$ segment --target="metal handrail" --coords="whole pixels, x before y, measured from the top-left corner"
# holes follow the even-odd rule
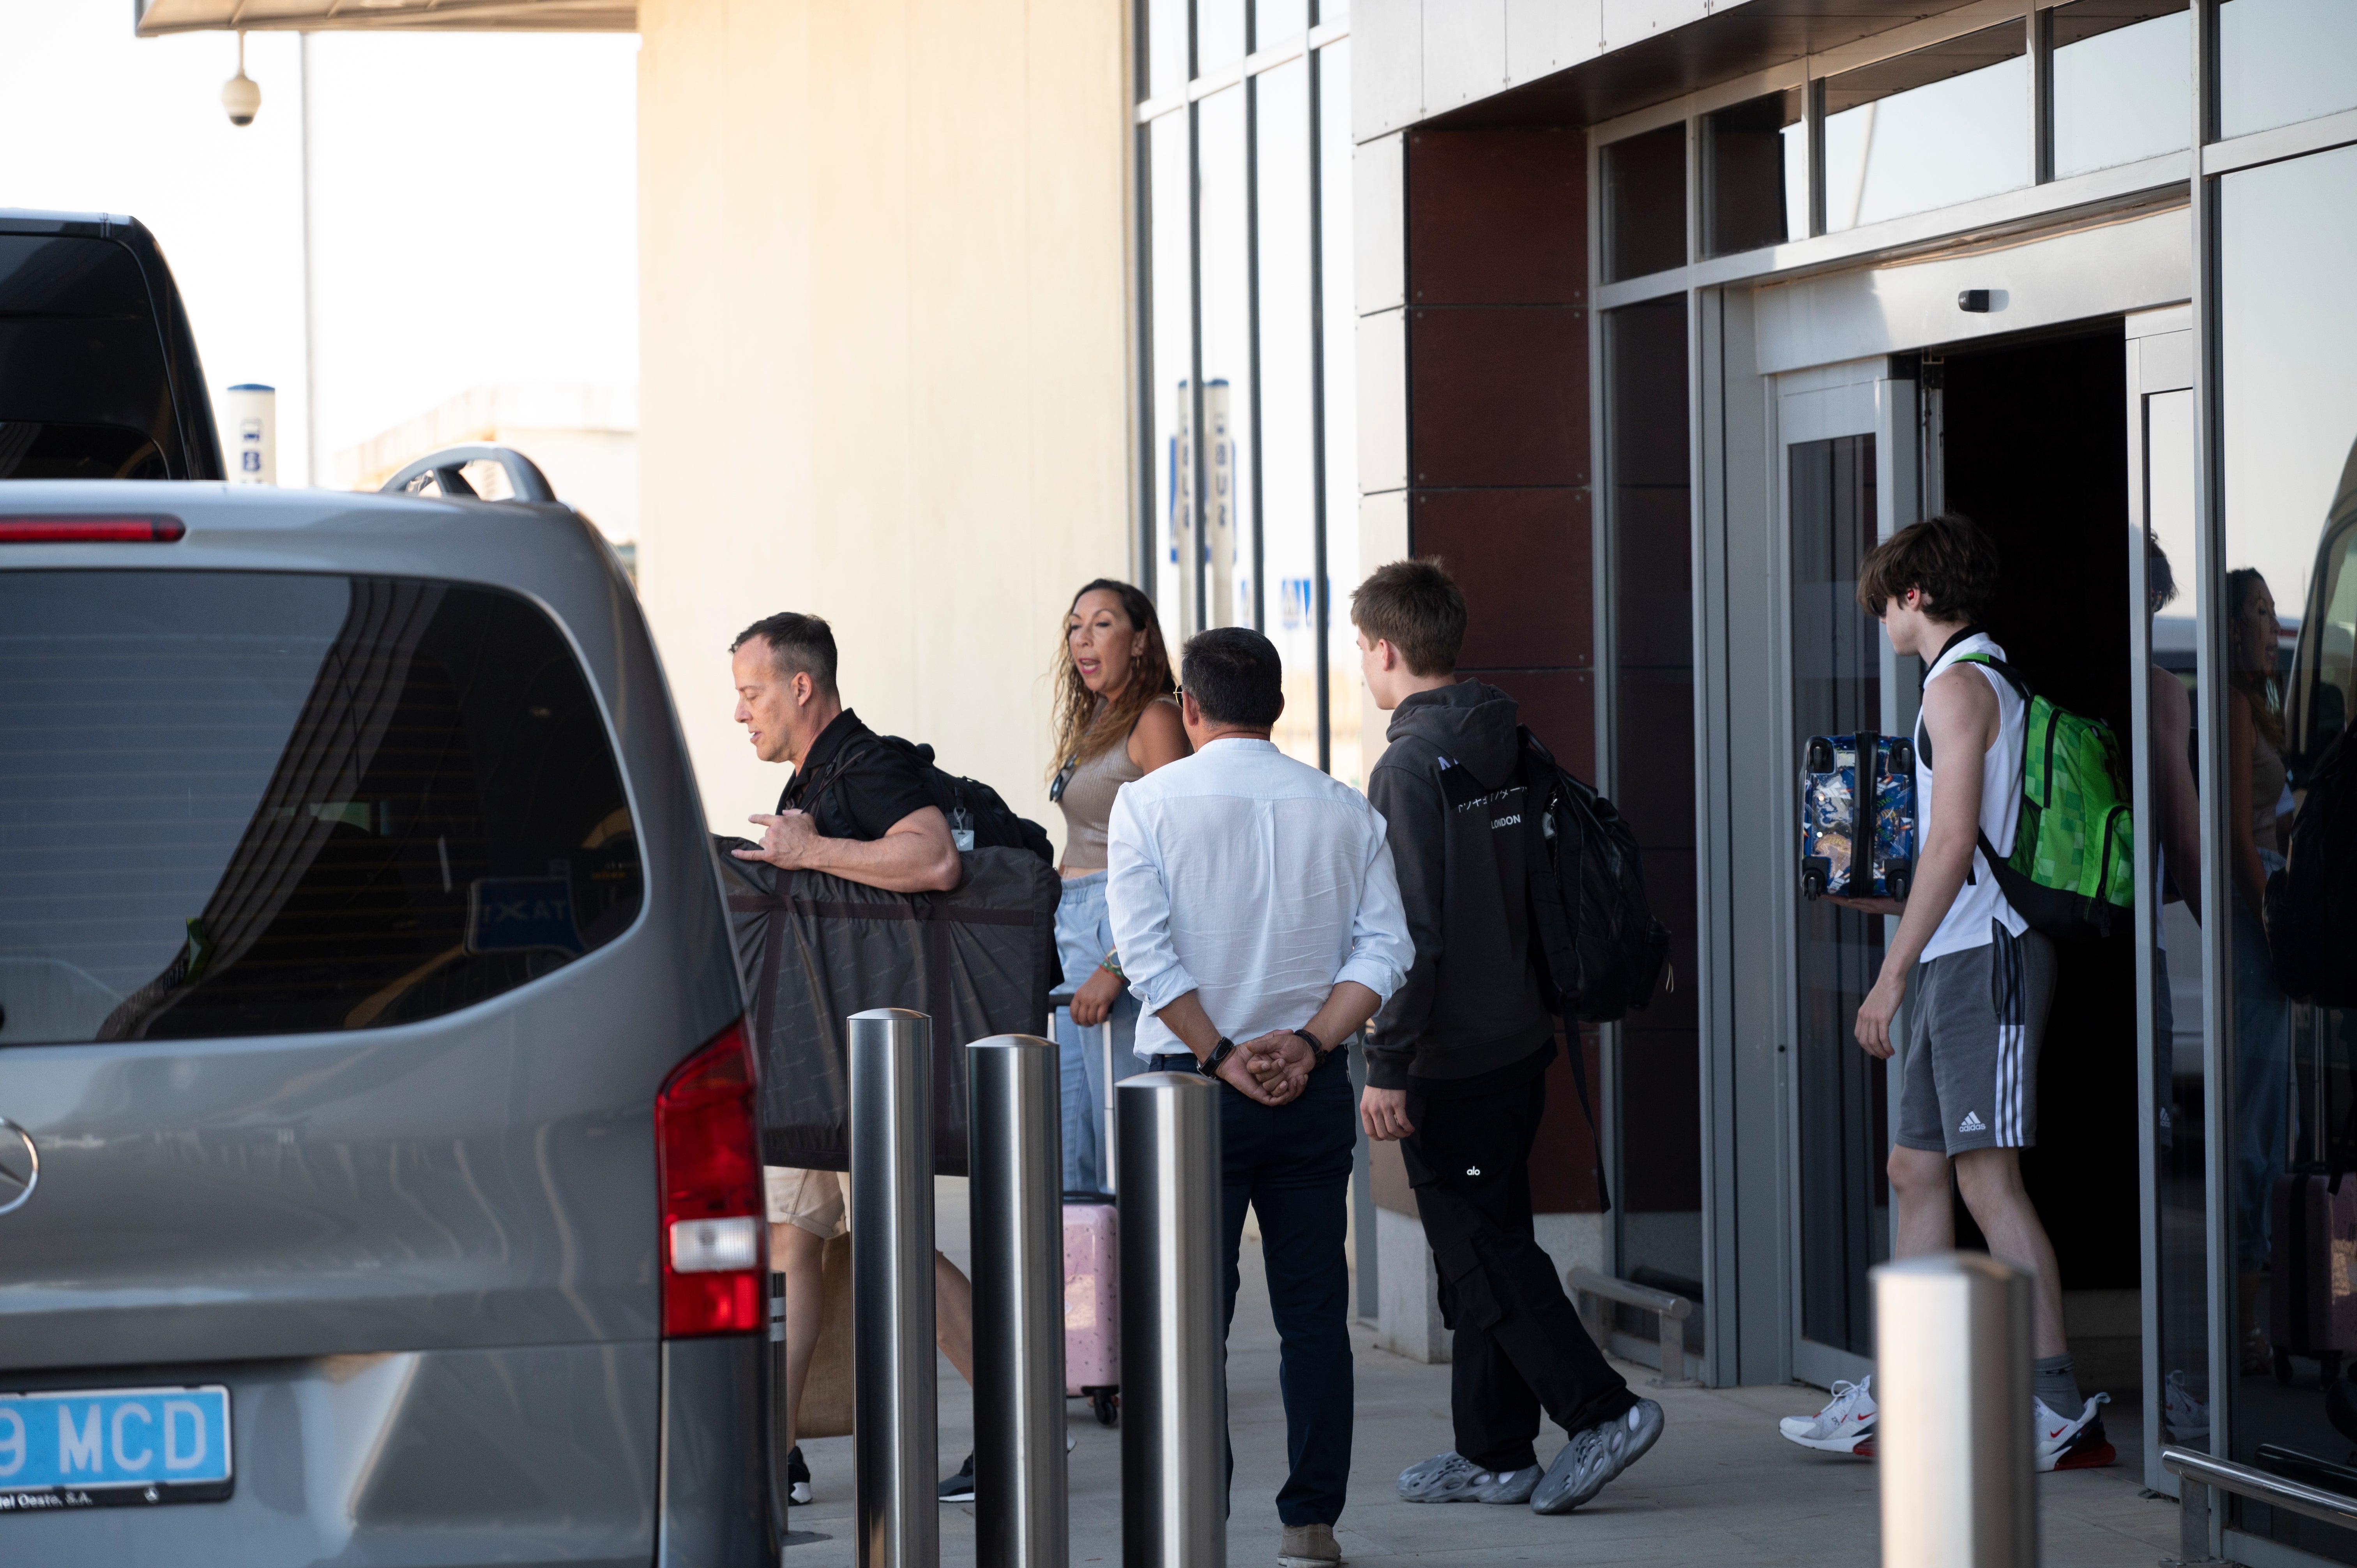
[[[411,493],[431,477],[445,498],[466,498],[479,495],[460,472],[467,464],[479,461],[497,463],[506,473],[515,500],[532,503],[549,503],[558,499],[544,473],[530,458],[511,447],[483,444],[468,444],[444,448],[406,465],[381,487],[381,493]]]
[[[1695,1303],[1684,1297],[1606,1274],[1581,1265],[1566,1271],[1566,1280],[1577,1311],[1579,1296],[1591,1295],[1654,1314],[1661,1368],[1660,1375],[1649,1380],[1652,1385],[1667,1388],[1699,1387],[1699,1381],[1684,1377],[1684,1321],[1693,1314]],[[1600,1339],[1606,1329],[1599,1321],[1593,1329]]]
[[[2344,1528],[2357,1528],[2357,1499],[2287,1480],[2254,1468],[2183,1448],[2164,1446],[2159,1455],[2164,1468],[2187,1479]]]

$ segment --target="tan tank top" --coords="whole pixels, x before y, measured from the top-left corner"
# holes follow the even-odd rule
[[[1127,736],[1121,742],[1075,768],[1058,803],[1065,818],[1067,832],[1062,865],[1081,870],[1103,869],[1108,863],[1107,837],[1111,810],[1120,786],[1143,777],[1143,770],[1129,757]],[[1174,701],[1168,695],[1156,699],[1161,702]]]
[[[2287,768],[2279,753],[2262,734],[2254,733],[2251,769],[2251,806],[2255,843],[2262,849],[2276,849],[2276,812],[2287,783]]]

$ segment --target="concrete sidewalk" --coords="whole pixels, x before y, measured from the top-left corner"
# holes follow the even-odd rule
[[[1536,1562],[1866,1568],[1878,1561],[1876,1474],[1871,1463],[1807,1452],[1777,1437],[1775,1417],[1815,1409],[1824,1394],[1796,1386],[1663,1391],[1643,1389],[1646,1368],[1617,1364],[1633,1386],[1663,1403],[1668,1426],[1654,1450],[1591,1504],[1571,1515],[1543,1519],[1523,1509],[1401,1504],[1393,1487],[1401,1468],[1450,1447],[1448,1367],[1418,1364],[1373,1348],[1372,1330],[1354,1327],[1358,1402],[1351,1502],[1337,1530],[1347,1561],[1357,1565]],[[1272,1497],[1285,1472],[1285,1428],[1277,1382],[1277,1350],[1256,1249],[1248,1243],[1229,1364],[1231,1424],[1237,1470],[1228,1536],[1230,1563],[1254,1568],[1274,1563],[1279,1531]],[[2042,1559],[2051,1568],[2148,1568],[2176,1554],[2176,1505],[2141,1498],[2141,1482],[2125,1466],[2040,1477]],[[1082,1401],[1067,1405],[1079,1445],[1071,1456],[1071,1561],[1076,1566],[1120,1563],[1119,1431],[1099,1427]],[[803,1444],[815,1477],[815,1502],[793,1512],[792,1527],[831,1538],[790,1548],[791,1568],[850,1568],[851,1440],[838,1437]],[[971,1399],[965,1383],[940,1360],[942,1473],[953,1470],[971,1443]],[[942,1563],[962,1568],[974,1560],[972,1504],[942,1509]],[[964,1262],[963,1182],[942,1182],[940,1227],[943,1251]],[[2115,1444],[2133,1453],[2139,1418],[2134,1406],[2112,1406]],[[1542,1461],[1551,1458],[1563,1435],[1549,1424],[1538,1440]]]

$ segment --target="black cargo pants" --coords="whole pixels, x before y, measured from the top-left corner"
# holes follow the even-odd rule
[[[1511,1472],[1534,1465],[1542,1409],[1569,1434],[1624,1414],[1637,1401],[1589,1337],[1560,1281],[1555,1262],[1534,1240],[1528,1163],[1544,1108],[1545,1071],[1555,1052],[1552,1042],[1523,1062],[1465,1080],[1414,1079],[1405,1109],[1415,1132],[1402,1142],[1404,1161],[1437,1262],[1443,1320],[1453,1329],[1452,1412],[1457,1453],[1484,1469]]]

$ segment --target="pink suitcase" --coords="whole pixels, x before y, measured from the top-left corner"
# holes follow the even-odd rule
[[[1065,1295],[1065,1363],[1068,1397],[1088,1396],[1099,1423],[1108,1426],[1117,1423],[1119,1381],[1116,1209],[1109,1201],[1067,1200],[1062,1208]]]

